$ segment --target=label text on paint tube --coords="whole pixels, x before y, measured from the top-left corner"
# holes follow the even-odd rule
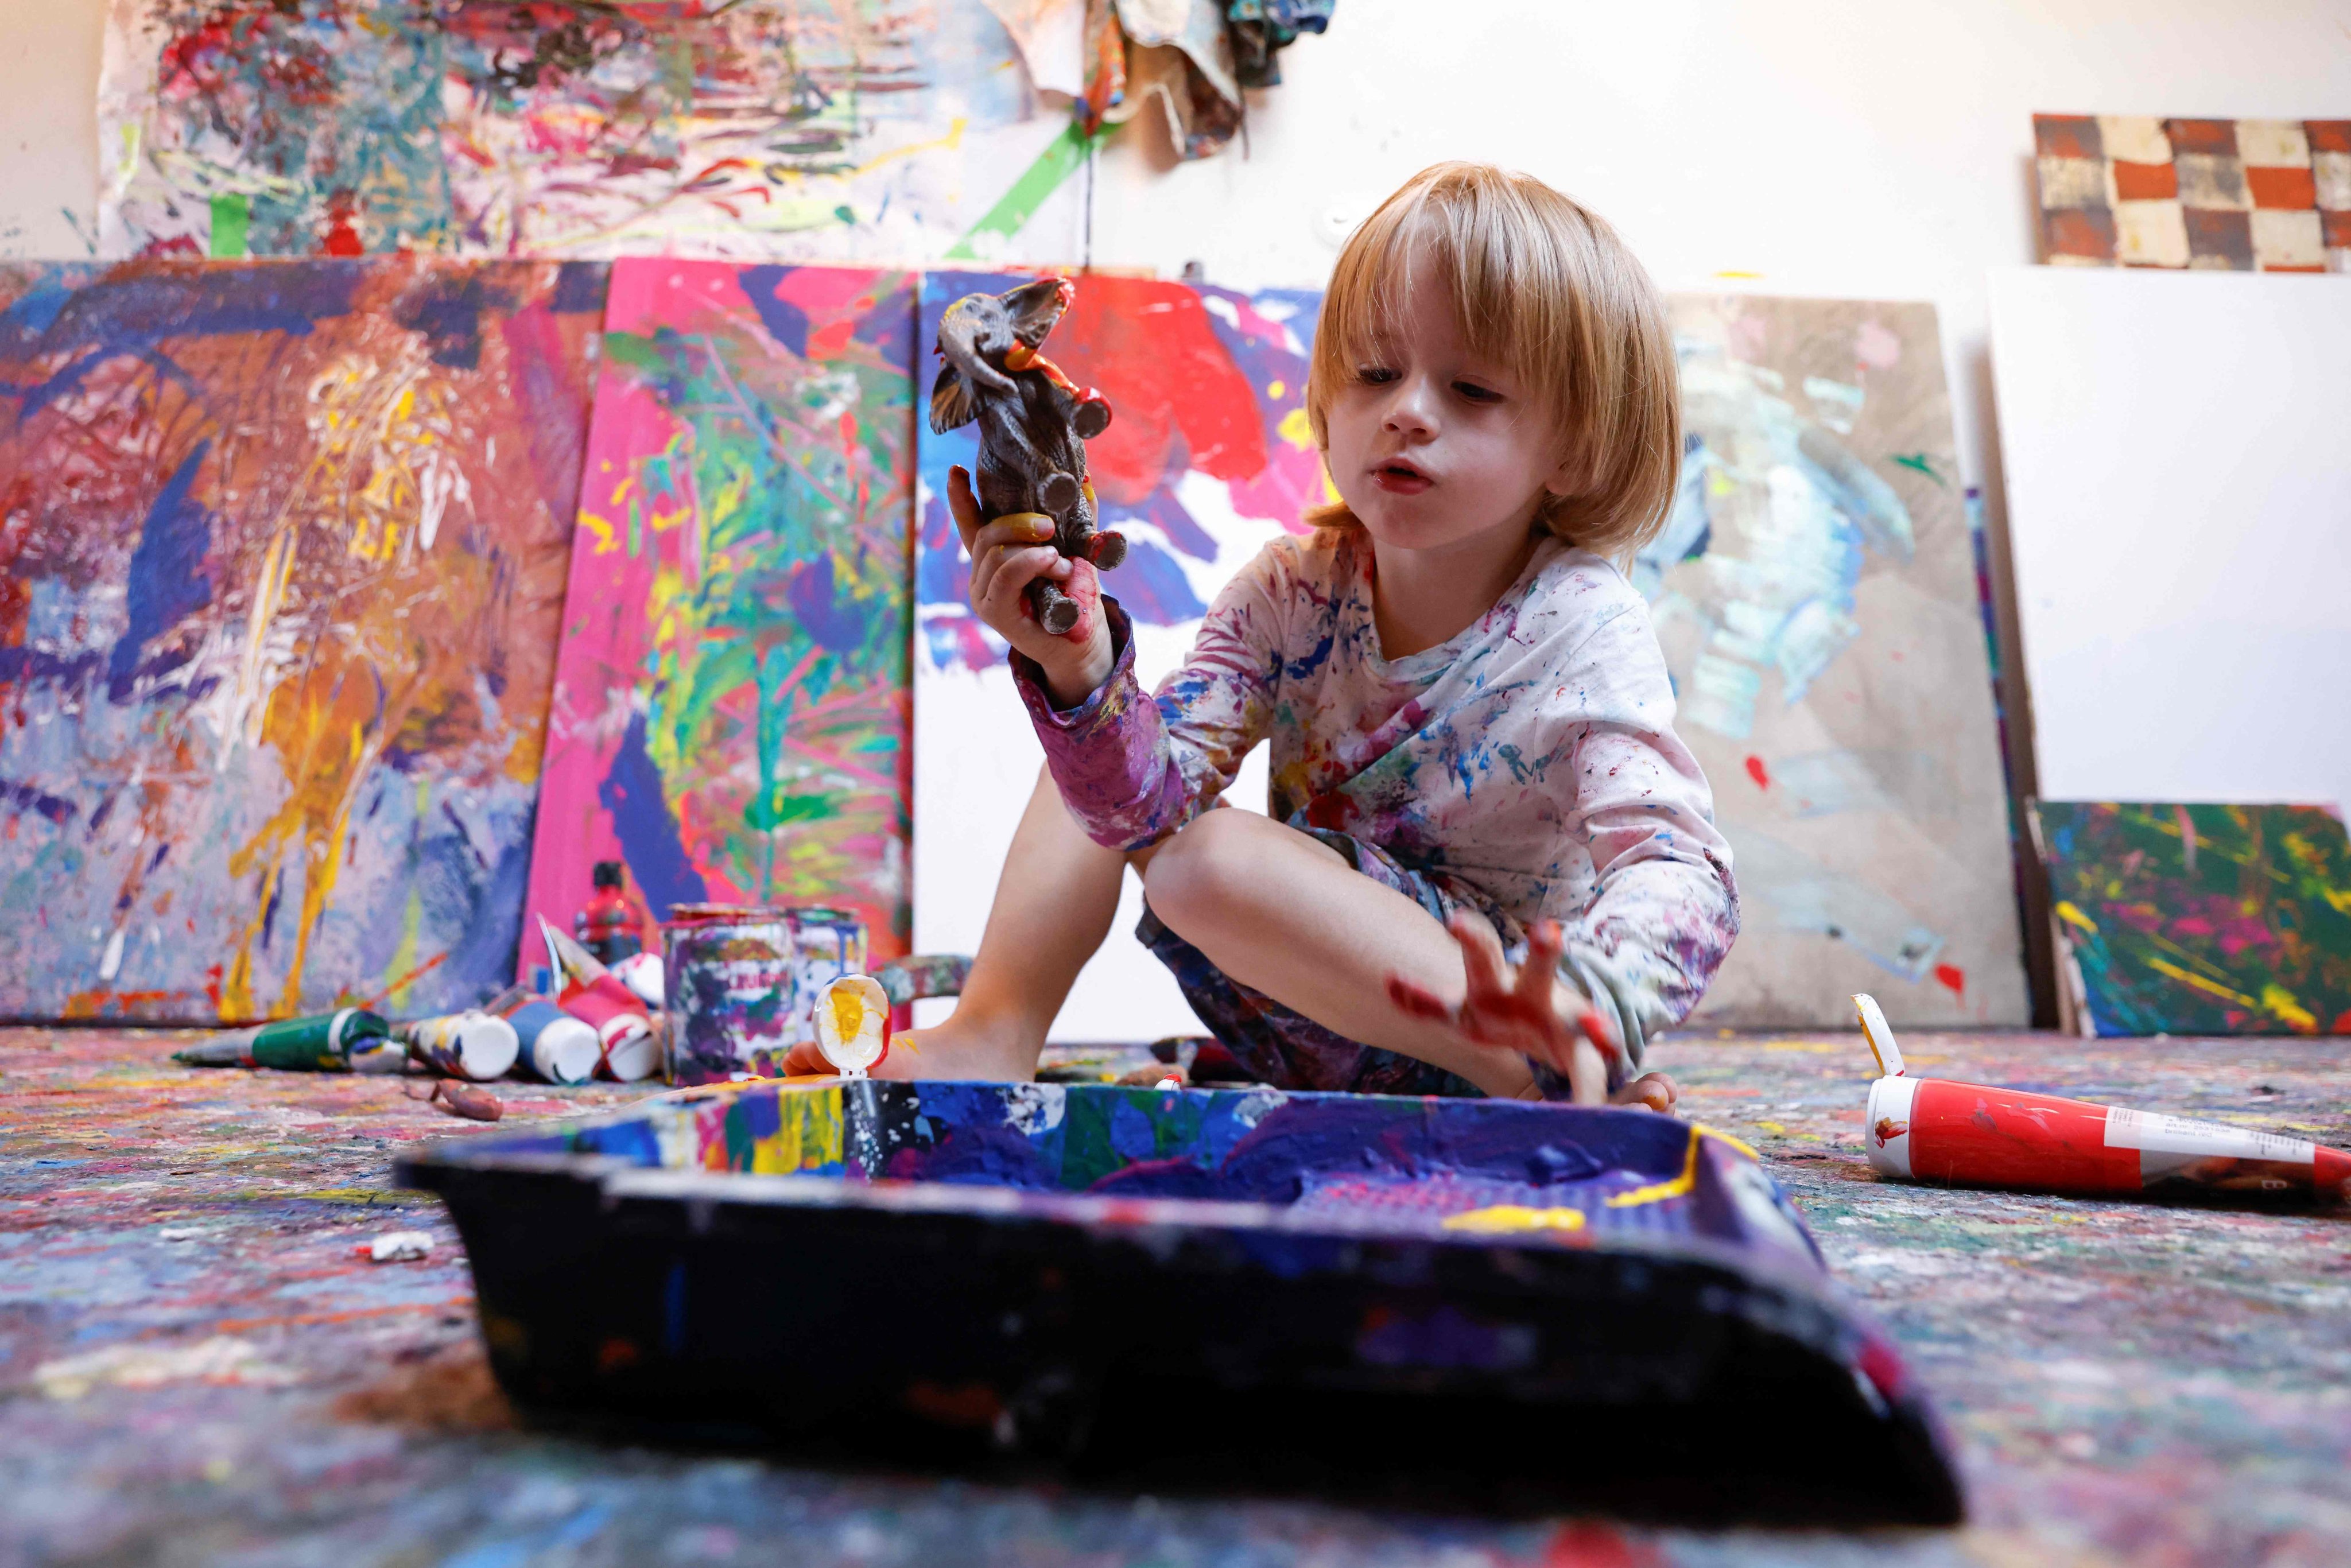
[[[2106,1115],[2104,1138],[2105,1146],[2158,1153],[2231,1157],[2283,1163],[2312,1164],[2315,1146],[2310,1142],[2174,1115],[2109,1107]]]

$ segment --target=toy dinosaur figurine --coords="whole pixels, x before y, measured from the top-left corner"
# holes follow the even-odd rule
[[[981,430],[976,486],[984,522],[1021,511],[1046,514],[1056,522],[1055,548],[1064,558],[1085,559],[1102,570],[1117,567],[1126,556],[1123,536],[1097,530],[1094,491],[1088,476],[1082,441],[1100,434],[1111,421],[1111,407],[1094,389],[1080,389],[1038,350],[1074,297],[1075,286],[1066,278],[1045,278],[997,296],[970,294],[949,306],[941,319],[936,348],[943,363],[931,397],[930,427],[940,434],[977,419]],[[1080,606],[1056,584],[1040,579],[1029,584],[1027,602],[1039,625],[1050,635],[1064,635],[1078,624]]]

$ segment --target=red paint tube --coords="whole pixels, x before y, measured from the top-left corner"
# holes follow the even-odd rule
[[[2220,1124],[2000,1088],[1907,1075],[1891,1031],[1873,998],[1855,997],[1864,1031],[1883,1074],[1871,1087],[1865,1139],[1870,1163],[1880,1175],[1904,1179],[2092,1196],[2195,1191],[2306,1195],[2328,1203],[2351,1202],[2351,1154],[2277,1134]]]

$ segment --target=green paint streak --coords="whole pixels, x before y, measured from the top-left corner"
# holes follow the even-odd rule
[[[1105,125],[1090,138],[1074,118],[1061,136],[1056,138],[971,230],[945,254],[946,261],[977,259],[975,242],[984,236],[1009,237],[1027,224],[1048,197],[1084,162],[1088,152],[1108,136],[1113,127]]]
[[[211,201],[210,256],[216,259],[241,259],[248,255],[249,199],[243,192],[232,192],[214,196]]]
[[[1931,479],[1940,486],[1948,488],[1949,484],[1933,466],[1928,455],[1922,452],[1909,455],[1896,455],[1891,459],[1896,465],[1916,471]]]

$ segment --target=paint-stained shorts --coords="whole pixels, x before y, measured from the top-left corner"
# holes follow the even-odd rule
[[[1146,904],[1135,936],[1169,967],[1187,1002],[1217,1039],[1259,1082],[1288,1089],[1405,1095],[1479,1096],[1483,1092],[1457,1074],[1419,1060],[1344,1038],[1223,973],[1203,953],[1163,925]],[[1332,830],[1301,829],[1339,852],[1358,872],[1413,900],[1441,924],[1462,904],[1423,874],[1398,864],[1385,851]],[[1565,1082],[1541,1066],[1536,1072],[1547,1098],[1566,1098]]]

